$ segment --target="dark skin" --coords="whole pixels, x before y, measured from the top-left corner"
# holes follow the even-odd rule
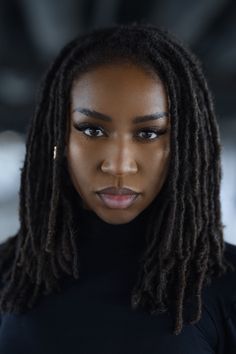
[[[141,67],[134,64],[123,63],[121,64],[105,64],[82,75],[74,81],[71,93],[70,127],[68,137],[67,152],[68,169],[74,186],[82,198],[85,208],[93,211],[103,220],[108,223],[115,224],[128,223],[146,209],[159,193],[167,175],[170,156],[170,118],[168,114],[168,97],[163,83],[157,75],[149,73]],[[132,205],[124,209],[112,209],[103,204],[96,192],[101,189],[112,186],[117,187],[127,187],[141,193]],[[112,121],[105,121],[95,118],[92,113],[81,109],[85,109],[98,112],[110,117]],[[154,114],[158,118],[133,124],[133,118]],[[80,132],[80,124],[85,122],[90,125]]]

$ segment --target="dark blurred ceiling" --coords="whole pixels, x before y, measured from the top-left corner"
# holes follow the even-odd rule
[[[12,129],[25,133],[26,126],[33,111],[39,82],[48,65],[65,43],[80,33],[95,27],[141,20],[166,27],[187,43],[190,47],[201,59],[211,89],[215,98],[216,109],[219,120],[226,119],[231,119],[235,117],[236,67],[236,0],[200,0],[196,1],[178,0],[147,0],[143,1],[107,0],[96,1],[92,0],[40,0],[2,1],[1,0],[0,23],[0,130]]]

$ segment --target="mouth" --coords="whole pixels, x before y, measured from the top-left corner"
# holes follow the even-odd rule
[[[115,209],[120,209],[127,208],[133,204],[139,195],[140,194],[134,193],[136,194],[122,194],[124,195],[118,194],[113,194],[101,193],[97,193],[97,194],[104,205],[110,208]]]
[[[121,188],[113,187],[108,187],[97,191],[97,193],[107,194],[112,195],[128,195],[139,194],[138,192],[130,188],[125,187]]]

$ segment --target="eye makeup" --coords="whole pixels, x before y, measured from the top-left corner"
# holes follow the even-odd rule
[[[106,136],[107,135],[104,129],[101,127],[97,125],[85,122],[79,123],[73,122],[73,127],[80,132],[86,137],[90,139],[94,139]],[[152,127],[148,127],[140,128],[137,133],[151,134],[155,134],[157,136],[153,138],[136,138],[139,140],[143,140],[152,141],[157,139],[162,135],[163,135],[167,132],[168,128],[164,127],[165,128],[160,128],[156,126]],[[96,132],[94,131],[99,131],[103,133],[103,135],[90,135],[85,133],[86,130]]]

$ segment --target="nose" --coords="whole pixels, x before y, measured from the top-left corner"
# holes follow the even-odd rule
[[[124,175],[133,174],[137,173],[138,167],[137,169],[137,164],[134,157],[134,152],[129,143],[126,143],[122,141],[118,141],[120,142],[113,142],[111,148],[109,145],[108,152],[108,156],[103,162],[101,166],[101,170],[105,173],[109,173],[109,174],[117,176],[118,175]]]

